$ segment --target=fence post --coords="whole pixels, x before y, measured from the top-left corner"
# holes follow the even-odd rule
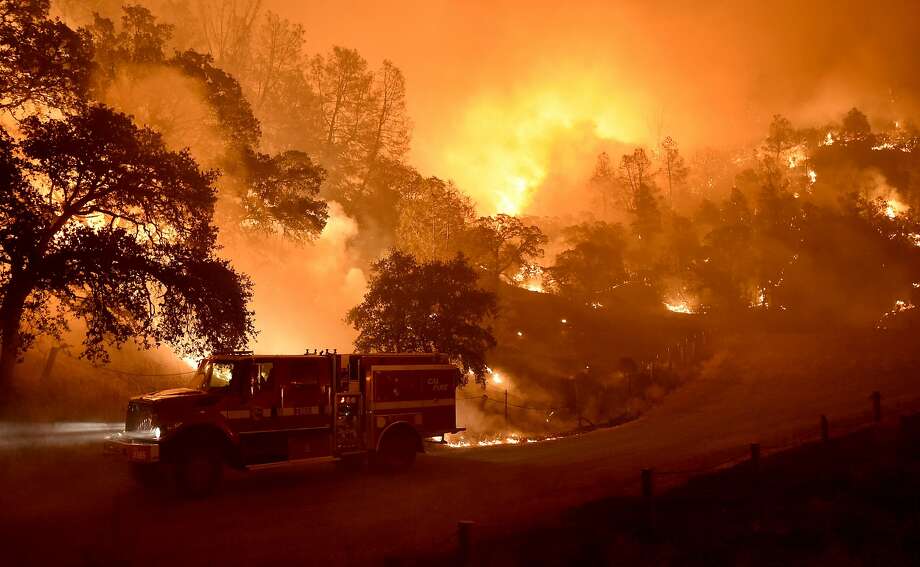
[[[750,446],[751,464],[753,472],[755,476],[759,473],[760,463],[760,447],[759,443],[751,443]]]
[[[879,391],[873,391],[870,397],[872,401],[873,409],[873,421],[878,424],[881,420],[881,395]]]
[[[642,496],[646,501],[650,501],[653,497],[653,473],[652,469],[642,469],[641,473],[642,491]]]
[[[473,521],[458,521],[458,555],[459,565],[466,566],[472,564],[472,534],[474,523]]]
[[[642,469],[641,474],[642,494],[646,524],[649,528],[654,526],[654,496],[653,469]]]
[[[825,444],[829,443],[829,427],[828,420],[826,415],[821,415],[820,420],[821,442]]]

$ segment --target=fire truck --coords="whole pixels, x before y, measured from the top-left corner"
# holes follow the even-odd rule
[[[234,352],[211,356],[201,362],[189,387],[158,391],[129,400],[124,431],[107,438],[105,452],[121,456],[131,463],[135,477],[146,483],[172,477],[178,490],[188,495],[204,495],[213,491],[220,481],[224,466],[251,469],[283,463],[337,459],[350,466],[368,462],[379,468],[397,470],[409,467],[424,449],[423,440],[461,431],[456,425],[455,392],[461,373],[442,353],[342,354],[327,352],[299,355],[255,355],[250,352]]]

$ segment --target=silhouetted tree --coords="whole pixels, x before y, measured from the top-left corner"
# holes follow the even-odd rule
[[[608,214],[608,208],[611,202],[615,200],[615,194],[617,187],[617,182],[616,173],[613,169],[610,157],[607,152],[603,152],[598,155],[592,175],[589,182],[591,187],[598,193],[601,203],[601,212],[602,218],[606,218]]]
[[[554,264],[546,270],[549,287],[559,293],[582,303],[602,302],[615,289],[626,281],[628,276],[624,261],[627,245],[623,228],[618,224],[612,224],[604,222],[593,222],[573,226],[566,229],[566,239],[570,247],[558,255]]]
[[[681,155],[676,141],[672,137],[666,136],[661,144],[661,154],[662,172],[667,183],[668,193],[668,205],[673,207],[674,189],[682,187],[686,181],[688,174],[688,169],[684,159]]]
[[[866,115],[858,109],[854,107],[845,114],[842,120],[842,128],[841,132],[847,140],[853,141],[866,140],[871,134],[871,127],[868,119]]]
[[[765,149],[768,155],[777,167],[782,167],[786,164],[781,164],[783,154],[793,148],[799,141],[795,130],[790,121],[778,114],[773,116],[772,120],[769,127],[769,132],[765,142]]]
[[[0,354],[0,387],[8,394],[14,363],[38,334],[60,335],[69,316],[86,321],[85,356],[106,360],[104,345],[133,339],[145,348],[165,341],[181,353],[200,354],[207,349],[242,347],[254,331],[247,304],[251,294],[249,281],[215,255],[217,231],[212,221],[214,173],[202,171],[188,153],[167,151],[158,133],[134,126],[128,117],[93,104],[75,115],[61,119],[27,118],[22,124],[22,140],[2,139],[0,209],[0,319],[2,350]]]
[[[59,109],[70,108],[83,97],[88,87],[91,68],[91,45],[86,35],[72,30],[59,20],[52,20],[48,18],[50,0],[0,0],[0,110],[16,112],[28,103]]]
[[[245,231],[253,230],[278,234],[296,240],[307,240],[316,237],[324,227],[327,214],[326,203],[318,198],[320,186],[326,176],[326,172],[301,151],[289,150],[272,156],[256,150],[261,143],[261,126],[239,82],[231,75],[217,66],[210,55],[188,50],[166,57],[167,46],[174,27],[158,23],[149,10],[140,6],[124,7],[120,26],[98,15],[90,28],[96,50],[96,62],[101,70],[99,87],[103,92],[112,86],[119,73],[126,74],[130,83],[140,79],[153,68],[174,70],[198,85],[209,112],[191,124],[184,123],[179,133],[168,108],[151,108],[151,104],[142,105],[144,122],[161,131],[170,133],[182,141],[192,137],[190,130],[200,130],[204,139],[216,137],[213,133],[219,133],[219,145],[197,153],[206,153],[209,163],[220,168],[224,174],[218,185],[225,204],[220,209],[222,225]],[[132,101],[123,101],[133,111]]]
[[[376,166],[379,159],[400,160],[408,151],[410,123],[406,111],[406,95],[405,80],[401,71],[390,60],[384,60],[380,68],[375,74],[371,95],[372,113],[364,138],[366,169],[362,183],[366,183],[367,177]]]
[[[348,312],[346,320],[356,328],[359,334],[355,342],[356,349],[363,352],[441,352],[449,354],[466,372],[472,372],[478,382],[484,382],[487,351],[496,345],[489,322],[497,312],[495,295],[477,287],[477,276],[461,254],[449,261],[417,262],[413,256],[399,251],[393,251],[374,264],[368,290],[362,302]]]
[[[633,153],[623,155],[619,167],[619,178],[624,190],[621,200],[621,205],[628,211],[634,211],[640,191],[643,187],[652,191],[652,177],[651,162],[643,148],[636,148]]]
[[[238,198],[232,202],[241,209],[233,215],[246,230],[272,234],[279,234],[291,240],[308,240],[320,235],[329,216],[327,203],[317,198],[326,173],[312,162],[309,156],[301,152],[289,151],[273,156],[245,149],[238,163],[227,163],[225,170],[239,180]]]
[[[397,247],[417,257],[420,261],[443,260],[449,259],[462,249],[466,229],[474,218],[474,208],[471,200],[454,186],[452,182],[446,182],[435,177],[425,178],[418,176],[406,189],[400,200],[399,220],[396,233]]]
[[[481,266],[491,279],[497,282],[503,276],[510,282],[513,274],[508,274],[530,264],[543,255],[542,246],[546,244],[547,238],[537,226],[525,224],[520,218],[504,214],[498,214],[491,217],[481,217],[474,222],[467,235],[468,247],[473,263]]]

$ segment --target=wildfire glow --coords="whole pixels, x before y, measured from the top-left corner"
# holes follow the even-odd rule
[[[516,433],[512,434],[500,434],[493,436],[483,437],[476,440],[470,440],[462,436],[455,440],[450,440],[446,442],[447,446],[452,448],[481,447],[504,445],[530,444],[555,440],[561,438],[558,436],[536,437],[528,437]]]
[[[787,156],[787,164],[788,168],[792,169],[796,167],[807,160],[807,154],[805,148],[802,146],[798,146],[791,151]]]
[[[685,301],[675,303],[671,303],[665,302],[664,305],[669,311],[677,313],[692,314],[693,312],[689,304]]]
[[[523,84],[513,92],[482,94],[466,108],[459,128],[446,148],[436,159],[435,169],[442,171],[472,195],[482,214],[504,213],[515,215],[527,212],[536,191],[558,167],[569,171],[581,164],[586,155],[593,156],[595,148],[575,147],[587,137],[605,140],[636,141],[648,131],[639,114],[623,113],[618,109],[639,107],[635,94],[621,91],[600,76],[595,77],[582,70],[561,76],[554,70],[554,83]],[[611,101],[611,92],[618,94],[616,104]]]
[[[892,219],[905,214],[909,210],[909,206],[894,198],[886,199],[885,214],[888,218]]]

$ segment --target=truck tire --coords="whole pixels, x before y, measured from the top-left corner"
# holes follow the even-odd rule
[[[413,433],[404,429],[398,429],[387,433],[381,442],[380,448],[376,455],[375,462],[378,468],[386,472],[396,472],[408,469],[415,462],[418,441]]]
[[[131,476],[136,483],[146,489],[158,488],[162,483],[163,477],[161,468],[158,463],[149,464],[133,463],[130,466]]]
[[[224,460],[219,448],[209,444],[191,443],[182,448],[177,457],[176,466],[176,487],[180,495],[191,498],[202,498],[214,493],[220,483],[223,474]]]

